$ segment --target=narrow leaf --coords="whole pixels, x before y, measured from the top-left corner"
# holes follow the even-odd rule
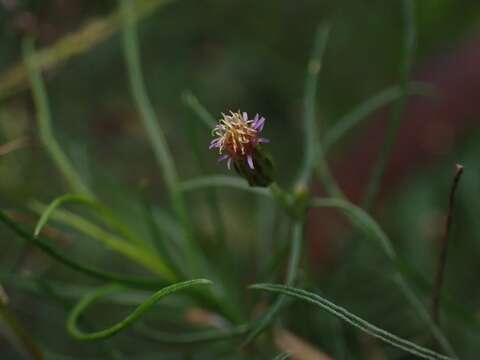
[[[111,286],[103,287],[81,299],[71,312],[67,321],[67,329],[71,335],[77,339],[86,341],[99,340],[111,337],[129,327],[140,318],[158,302],[163,298],[182,290],[185,290],[198,285],[208,285],[213,283],[209,280],[203,279],[197,279],[195,280],[190,280],[174,284],[164,288],[153,294],[150,298],[140,305],[131,313],[122,320],[111,326],[103,330],[89,333],[83,331],[78,327],[77,322],[79,318],[90,305],[102,297],[113,292],[126,289],[116,286]]]
[[[300,289],[282,285],[268,284],[256,284],[251,286],[252,289],[264,290],[289,296],[315,305],[364,332],[381,340],[393,346],[420,357],[427,359],[435,359],[448,360],[453,358],[435,352],[426,348],[420,346],[410,341],[401,338],[378,327],[366,321],[350,312],[346,309],[335,304],[317,294]]]

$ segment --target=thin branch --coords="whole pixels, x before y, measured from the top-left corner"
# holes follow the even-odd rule
[[[460,179],[463,173],[464,169],[463,165],[456,164],[456,170],[452,185],[450,190],[449,199],[448,212],[446,222],[444,235],[440,244],[440,252],[438,258],[434,287],[432,293],[432,317],[438,325],[439,320],[439,306],[444,275],[445,270],[449,239],[449,235],[453,218],[453,211],[456,191],[458,187]]]

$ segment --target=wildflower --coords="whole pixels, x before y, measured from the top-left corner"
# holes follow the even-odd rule
[[[272,182],[271,175],[273,168],[272,164],[269,158],[262,149],[261,144],[269,143],[269,140],[260,136],[265,123],[265,118],[257,114],[253,119],[249,119],[246,112],[241,113],[240,111],[234,112],[230,111],[230,115],[222,114],[223,117],[212,131],[212,135],[217,137],[210,144],[210,149],[214,148],[218,149],[220,156],[219,161],[227,160],[227,167],[231,170],[232,164],[237,172],[248,180],[251,186],[267,186]]]

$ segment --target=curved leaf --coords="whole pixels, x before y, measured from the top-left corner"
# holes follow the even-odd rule
[[[77,323],[78,319],[83,313],[93,302],[106,295],[119,290],[124,290],[122,287],[114,286],[103,287],[81,299],[78,304],[74,307],[69,316],[67,322],[67,329],[72,336],[79,340],[90,341],[108,338],[129,327],[141,317],[159,301],[164,297],[182,290],[185,290],[194,286],[212,284],[211,280],[201,279],[195,279],[182,282],[171,285],[160,290],[154,294],[147,300],[136,308],[135,310],[122,320],[111,326],[103,330],[90,333],[84,332],[78,327]]]
[[[271,193],[266,189],[255,187],[250,187],[247,182],[240,178],[232,176],[216,175],[212,176],[208,176],[198,177],[190,180],[184,181],[179,185],[179,190],[185,192],[211,187],[228,187],[237,189],[242,190],[264,196],[271,197]]]
[[[43,212],[35,227],[34,236],[37,237],[43,228],[51,218],[55,210],[67,203],[75,203],[87,206],[88,207],[98,213],[103,221],[116,230],[124,237],[132,242],[143,245],[145,244],[129,231],[129,230],[122,222],[117,219],[109,209],[99,202],[86,196],[71,194],[65,194],[54,199]]]

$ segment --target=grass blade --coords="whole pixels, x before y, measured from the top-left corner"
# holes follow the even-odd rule
[[[24,62],[27,69],[30,80],[33,97],[37,113],[37,119],[39,130],[39,135],[42,142],[54,163],[66,180],[70,188],[76,193],[88,196],[93,197],[91,191],[87,188],[74,168],[70,161],[62,150],[53,133],[51,121],[51,115],[45,86],[40,73],[34,61],[34,44],[32,38],[25,38],[22,45]]]
[[[438,353],[401,338],[378,327],[370,323],[350,312],[346,309],[335,304],[317,294],[300,289],[282,285],[268,284],[256,284],[249,287],[253,289],[263,290],[286,295],[315,305],[364,332],[381,340],[393,346],[425,359],[435,359],[448,360],[453,358]]]
[[[198,279],[194,280],[190,280],[174,284],[164,288],[153,294],[150,298],[140,305],[131,313],[122,320],[111,326],[103,330],[87,333],[80,330],[77,324],[78,319],[83,313],[93,302],[106,295],[116,291],[125,290],[116,286],[112,286],[102,287],[81,299],[78,304],[74,307],[67,320],[67,329],[72,336],[79,340],[88,341],[99,340],[109,338],[131,326],[135,322],[139,319],[159,301],[163,298],[174,293],[199,285],[208,285],[213,283],[209,280],[203,279]]]

